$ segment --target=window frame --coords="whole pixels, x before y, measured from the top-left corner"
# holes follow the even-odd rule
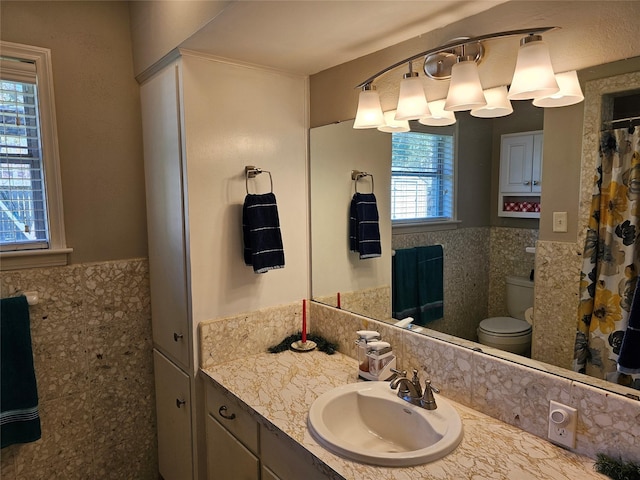
[[[73,250],[67,247],[64,223],[60,162],[55,109],[51,53],[50,49],[4,41],[0,41],[0,48],[2,56],[15,58],[35,63],[36,70],[36,80],[38,88],[38,95],[42,156],[42,163],[44,172],[46,197],[48,214],[49,240],[48,248],[25,250],[18,250],[0,251],[0,271],[15,269],[65,265],[68,263],[68,255]]]
[[[458,164],[457,158],[458,152],[458,147],[457,143],[458,133],[457,124],[446,127],[431,127],[420,124],[417,122],[410,122],[412,133],[421,133],[441,136],[444,135],[449,135],[453,137],[453,160],[452,173],[453,177],[452,182],[452,214],[451,218],[443,218],[445,217],[433,218],[401,219],[392,219],[392,229],[401,229],[405,233],[409,233],[433,230],[441,230],[456,229],[461,222],[457,218],[457,202],[458,198],[457,194]],[[393,179],[393,170],[390,175]]]

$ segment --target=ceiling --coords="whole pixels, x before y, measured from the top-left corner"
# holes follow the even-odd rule
[[[235,0],[227,3],[216,16],[194,35],[182,43],[181,47],[207,53],[213,55],[299,74],[310,75],[440,28],[508,1],[504,0],[438,1],[416,0],[377,0],[373,1],[357,0],[298,0],[280,1],[258,0]]]

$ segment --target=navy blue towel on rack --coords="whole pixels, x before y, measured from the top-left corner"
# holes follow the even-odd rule
[[[622,343],[619,355],[617,369],[620,373],[629,374],[635,374],[640,373],[640,277],[637,282],[630,311],[628,325]]]
[[[379,224],[379,217],[376,198],[374,194],[355,193],[351,201],[350,208],[349,233],[349,240],[350,250],[359,253],[359,258],[362,259],[381,257],[381,246]]]
[[[247,265],[252,265],[255,273],[264,273],[273,269],[283,268],[285,264],[284,253],[279,221],[276,198],[272,192],[264,194],[248,194],[243,205],[243,224],[244,260]]]
[[[410,316],[414,318],[414,324],[423,326],[429,322],[443,317],[443,249],[441,245],[433,245],[397,250],[392,259],[392,316],[396,319],[400,320]]]
[[[0,438],[1,448],[14,444],[33,442],[41,438],[41,432],[36,381],[33,359],[28,304],[25,296],[0,299]]]

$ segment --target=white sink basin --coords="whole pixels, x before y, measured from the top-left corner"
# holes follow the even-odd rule
[[[455,449],[462,439],[463,433],[461,418],[451,404],[440,396],[436,396],[438,409],[430,411],[413,405],[397,397],[397,391],[391,390],[388,382],[359,382],[338,387],[318,397],[310,408],[308,419],[309,430],[318,443],[332,452],[352,460],[380,466],[413,466],[436,460],[443,457]]]

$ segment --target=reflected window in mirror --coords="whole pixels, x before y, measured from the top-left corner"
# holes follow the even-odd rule
[[[439,133],[413,131],[392,134],[392,170],[391,193],[391,212],[393,224],[398,225],[409,223],[434,223],[455,220],[454,175],[455,147],[453,130]]]

